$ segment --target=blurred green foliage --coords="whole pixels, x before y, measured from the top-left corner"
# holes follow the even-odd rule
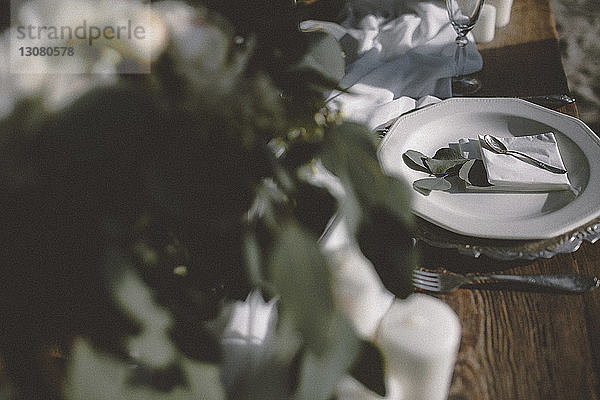
[[[9,118],[0,121],[0,225],[2,229],[0,257],[0,354],[17,399],[63,399],[65,382],[70,399],[92,395],[79,387],[100,370],[112,370],[118,385],[131,383],[168,398],[187,398],[208,382],[216,386],[212,393],[223,393],[215,379],[215,368],[222,358],[216,322],[232,301],[244,299],[253,288],[259,288],[269,298],[279,298],[279,336],[300,343],[282,350],[276,367],[289,373],[288,388],[278,395],[306,399],[329,398],[339,377],[349,371],[377,392],[383,392],[383,359],[374,345],[361,342],[333,300],[330,267],[321,253],[317,239],[334,213],[345,213],[365,255],[373,262],[386,287],[401,298],[410,294],[409,275],[413,261],[408,191],[404,184],[384,175],[378,164],[374,134],[362,126],[345,122],[325,109],[324,92],[333,89],[343,74],[343,59],[337,41],[323,33],[303,33],[298,30],[298,15],[291,2],[280,0],[191,2],[223,16],[231,28],[227,63],[210,72],[180,54],[173,43],[166,48],[148,76],[121,75],[118,83],[89,91],[60,112],[47,112],[37,98],[22,99]],[[122,268],[132,268],[149,288],[152,298],[171,315],[168,336],[178,353],[168,368],[152,369],[134,358],[127,347],[128,340],[151,327],[128,315],[111,290],[120,282]],[[345,187],[344,208],[331,193],[306,181],[298,171],[320,158]],[[124,378],[127,362],[138,366],[138,374]],[[272,151],[275,142],[283,154]]]

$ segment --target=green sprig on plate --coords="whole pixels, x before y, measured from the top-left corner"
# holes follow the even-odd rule
[[[414,150],[408,150],[403,155],[403,159],[407,166],[415,170],[428,173],[429,177],[416,180],[413,183],[413,188],[423,194],[427,195],[433,190],[447,191],[451,189],[456,177],[470,185],[481,186],[489,186],[482,161],[477,159],[468,159],[462,156],[460,152],[452,148],[446,147],[437,150],[433,157],[429,157],[418,151]]]

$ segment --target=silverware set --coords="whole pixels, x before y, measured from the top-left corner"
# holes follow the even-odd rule
[[[527,286],[561,292],[579,294],[589,292],[600,285],[598,278],[584,275],[574,274],[532,275],[483,274],[470,274],[464,275],[451,272],[435,272],[419,269],[415,269],[412,276],[413,286],[419,289],[432,292],[450,292],[469,284],[481,285],[502,283],[519,285],[520,287]]]

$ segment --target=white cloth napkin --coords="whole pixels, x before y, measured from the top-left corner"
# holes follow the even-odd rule
[[[488,181],[493,186],[486,190],[537,191],[549,191],[570,189],[571,187],[567,174],[556,174],[520,160],[510,155],[498,154],[490,150],[483,145],[484,141],[481,135],[478,140],[461,140],[459,143],[461,151],[466,158],[478,158],[483,159]],[[497,137],[509,150],[520,151],[550,165],[565,169],[556,139],[552,132],[542,134],[513,137]]]
[[[352,0],[347,3],[345,11],[346,18],[340,23],[321,21],[304,21],[300,27],[305,30],[324,30],[334,35],[343,47],[347,59],[346,73],[339,85],[349,93],[333,93],[330,99],[348,118],[374,127],[385,122],[393,109],[405,112],[417,106],[410,101],[428,96],[446,98],[451,96],[451,77],[457,74],[455,59],[456,45],[454,41],[456,34],[450,24],[446,10],[440,1],[403,0]],[[481,70],[482,60],[473,41],[473,36],[469,34],[470,43],[467,47],[465,74]]]
[[[441,101],[439,98],[432,96],[426,96],[416,99],[406,96],[394,99],[392,93],[385,89],[371,87],[359,83],[353,87],[352,92],[340,94],[334,99],[335,102],[331,108],[339,110],[346,120],[362,123],[372,130],[388,124],[395,119],[406,112],[432,104]]]

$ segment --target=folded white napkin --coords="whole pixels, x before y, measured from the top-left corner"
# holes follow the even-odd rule
[[[367,119],[370,126],[375,126],[386,121],[372,121],[367,117],[388,103],[400,100],[405,109],[405,97],[419,99],[429,95],[441,98],[451,97],[451,77],[457,74],[455,59],[456,46],[455,41],[456,34],[450,24],[446,10],[441,2],[433,0],[350,0],[345,9],[346,18],[340,23],[320,21],[303,21],[300,27],[305,30],[324,30],[334,35],[339,41],[346,55],[346,73],[339,85],[349,93],[332,93],[331,103],[336,103],[351,118],[361,122]],[[470,42],[467,48],[465,73],[471,73],[481,69],[483,61],[469,33]]]
[[[488,182],[494,186],[479,188],[483,190],[538,191],[549,191],[570,189],[571,187],[567,174],[556,174],[528,163],[510,155],[498,154],[485,147],[483,137],[479,136],[479,140],[459,140],[460,149],[464,157],[482,159],[487,177]],[[513,137],[497,137],[509,150],[519,151],[550,165],[565,169],[556,139],[552,132],[542,134]],[[477,188],[469,185],[470,189]]]

